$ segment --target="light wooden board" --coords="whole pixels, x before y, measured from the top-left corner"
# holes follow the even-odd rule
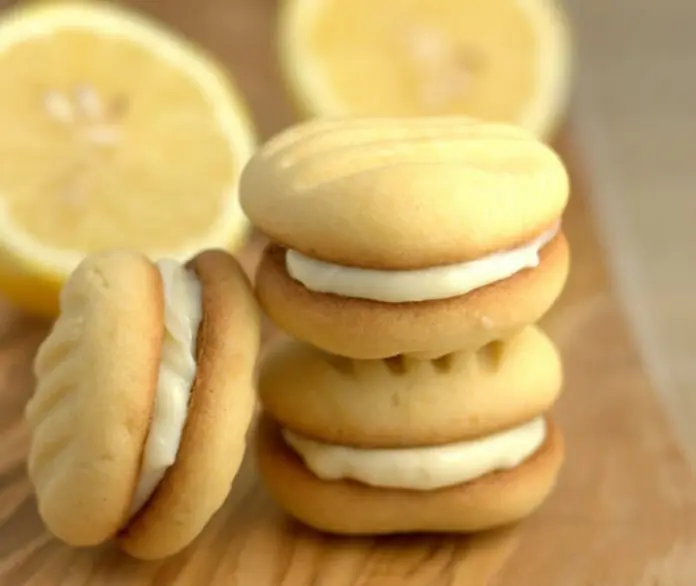
[[[565,294],[543,324],[563,350],[568,384],[555,412],[567,438],[567,462],[554,496],[535,516],[517,527],[474,537],[421,536],[373,539],[327,537],[293,523],[272,503],[255,475],[253,460],[247,458],[227,503],[192,548],[165,562],[138,563],[108,545],[94,550],[73,550],[55,541],[42,529],[25,471],[27,436],[21,413],[34,384],[29,370],[33,354],[48,326],[0,305],[0,585],[87,585],[382,586],[392,585],[441,586],[691,586],[696,583],[696,483],[647,381],[615,297],[611,293],[597,241],[585,203],[585,172],[573,157],[572,136],[558,144],[574,176],[573,198],[564,223],[574,252],[573,269]],[[271,39],[275,5],[267,0],[158,1],[155,13],[217,53],[235,73],[252,107],[264,137],[293,122],[276,76]],[[256,237],[240,256],[251,271],[263,242]],[[154,3],[143,0],[139,4],[154,9]]]

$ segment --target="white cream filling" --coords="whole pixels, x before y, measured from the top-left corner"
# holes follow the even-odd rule
[[[196,339],[202,316],[201,286],[195,274],[176,261],[165,259],[156,263],[162,277],[164,292],[164,335],[154,409],[144,451],[139,480],[131,507],[131,515],[135,514],[150,498],[167,470],[175,461],[187,416],[189,399],[196,370]]]
[[[518,427],[506,430],[483,438],[437,446],[388,449],[364,449],[317,442],[283,428],[282,434],[286,442],[303,460],[308,469],[322,480],[352,479],[361,483],[377,487],[419,490],[432,490],[468,482],[492,472],[516,467],[540,448],[546,438],[546,422],[542,416]]]
[[[288,274],[311,291],[334,294],[346,297],[366,299],[390,303],[415,302],[456,297],[509,277],[522,270],[538,266],[540,261],[539,252],[559,232],[560,222],[530,242],[514,249],[497,252],[475,260],[454,264],[415,270],[380,270],[343,266],[308,257],[295,250],[287,250],[285,261]]]

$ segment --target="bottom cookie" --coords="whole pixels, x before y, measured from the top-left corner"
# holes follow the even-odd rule
[[[327,481],[320,479],[307,469],[302,461],[288,446],[282,436],[280,426],[264,414],[260,419],[256,433],[256,456],[260,474],[271,495],[286,512],[305,524],[325,532],[340,534],[365,535],[429,532],[473,532],[509,524],[525,518],[541,505],[553,488],[564,457],[564,440],[554,424],[548,419],[546,440],[538,451],[516,468],[488,474],[473,481],[446,488],[426,491],[374,487],[347,480]]]

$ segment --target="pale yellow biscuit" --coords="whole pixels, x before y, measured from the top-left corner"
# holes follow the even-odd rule
[[[540,506],[553,488],[564,457],[563,439],[557,428],[549,421],[546,441],[535,454],[513,469],[491,473],[471,482],[437,490],[426,491],[377,488],[350,481],[324,481],[313,475],[283,440],[276,423],[264,416],[259,423],[255,444],[259,471],[271,495],[287,513],[306,524],[319,530],[339,534],[368,535],[425,532],[472,532],[509,524],[523,519]]]
[[[254,366],[260,343],[260,313],[244,271],[231,256],[221,251],[207,251],[194,258],[188,265],[197,275],[203,287],[203,317],[198,335],[196,378],[193,385],[188,415],[176,461],[169,469],[150,500],[119,535],[120,546],[130,554],[143,559],[159,558],[175,553],[190,543],[201,531],[226,498],[244,455],[247,430],[252,417],[255,398],[253,380]]]
[[[262,358],[258,385],[259,398],[266,412],[284,427],[304,436],[335,444],[373,448],[444,444],[492,434],[530,419],[548,410],[558,397],[562,384],[562,368],[559,354],[551,340],[539,329],[530,326],[507,340],[490,344],[474,352],[457,352],[431,362],[398,357],[393,359],[361,361],[331,355],[304,343],[282,338],[274,342]]]
[[[240,188],[241,205],[254,224],[273,241],[308,256],[341,265],[387,269],[413,269],[454,263],[478,258],[495,251],[510,249],[529,241],[560,218],[567,203],[569,184],[565,168],[553,150],[519,128],[458,117],[420,118],[356,118],[341,120],[315,120],[292,128],[273,138],[252,158],[242,174]]]
[[[125,252],[109,252],[89,257],[73,273],[61,293],[61,314],[35,358],[36,390],[26,409],[26,416],[32,435],[28,458],[29,475],[35,489],[39,513],[50,531],[62,540],[77,546],[95,545],[112,536],[126,521],[138,478],[141,456],[148,429],[155,396],[163,333],[163,296],[161,279],[156,267],[140,254]]]
[[[29,465],[42,518],[54,534],[71,545],[93,545],[118,535],[122,548],[139,558],[160,558],[182,549],[197,536],[225,498],[240,464],[254,401],[252,378],[260,337],[259,329],[260,313],[243,269],[224,251],[206,251],[188,263],[201,286],[201,320],[195,343],[195,376],[190,391],[184,427],[173,464],[166,471],[153,494],[135,514],[132,509],[153,412],[164,332],[162,279],[155,265],[136,253],[112,252],[89,256],[72,275],[62,294],[62,312],[53,330],[40,349],[36,362],[37,389],[26,410],[32,434]]]
[[[505,279],[457,297],[421,302],[387,303],[314,292],[288,276],[284,260],[284,250],[273,243],[266,248],[256,274],[256,293],[263,308],[274,323],[289,335],[335,354],[358,359],[372,359],[407,354],[423,357],[438,357],[454,351],[475,349],[491,341],[504,338],[542,317],[550,308],[562,291],[568,274],[570,258],[567,242],[562,232],[541,250],[539,267],[522,270]]]

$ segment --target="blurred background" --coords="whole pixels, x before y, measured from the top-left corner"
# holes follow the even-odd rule
[[[588,191],[614,286],[618,292],[655,388],[660,392],[683,438],[696,419],[696,233],[694,226],[696,219],[696,77],[693,73],[696,60],[696,3],[679,0],[653,2],[646,0],[599,2],[584,0],[566,0],[578,51],[570,116],[572,138],[584,160],[591,185]],[[684,444],[692,462],[696,462],[696,447],[691,441]]]

